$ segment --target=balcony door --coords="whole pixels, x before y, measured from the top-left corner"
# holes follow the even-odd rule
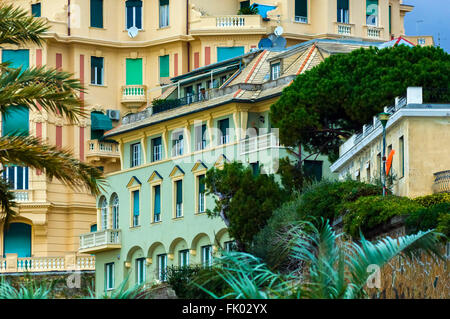
[[[126,85],[143,85],[143,69],[142,58],[132,59],[127,57],[126,62]]]
[[[31,257],[31,226],[27,224],[21,223],[11,223],[8,229],[5,229],[4,234],[4,254],[15,253],[17,254],[19,258],[27,257]]]

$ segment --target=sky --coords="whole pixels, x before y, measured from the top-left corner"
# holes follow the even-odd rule
[[[446,52],[450,53],[450,0],[403,0],[403,3],[406,4],[416,6],[412,12],[406,14],[405,19],[405,31],[406,35],[432,35],[436,45],[440,45]]]

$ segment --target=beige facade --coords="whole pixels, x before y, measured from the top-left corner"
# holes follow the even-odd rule
[[[450,170],[450,147],[447,142],[450,138],[450,104],[422,104],[422,88],[408,88],[408,98],[399,101],[395,106],[386,109],[391,115],[386,127],[386,158],[392,149],[394,153],[390,175],[393,193],[400,196],[416,197],[430,194],[434,192],[450,191],[448,178]],[[340,149],[340,157],[331,167],[332,172],[338,173],[341,180],[348,177],[367,182],[373,182],[380,179],[382,168],[382,124],[374,117],[374,122],[369,125],[364,126],[363,130],[349,139]],[[416,96],[420,99],[414,99],[410,96]],[[415,90],[421,93],[416,95]]]

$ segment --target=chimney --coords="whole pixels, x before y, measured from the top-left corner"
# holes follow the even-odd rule
[[[407,90],[407,104],[421,104],[423,103],[422,88],[423,87],[408,87]]]

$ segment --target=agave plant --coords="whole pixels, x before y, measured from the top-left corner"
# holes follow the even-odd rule
[[[299,265],[304,265],[301,271],[305,276],[301,278],[298,270],[287,276],[272,272],[261,260],[249,254],[236,252],[226,253],[216,260],[220,266],[218,273],[234,292],[221,296],[215,296],[213,292],[207,292],[215,298],[233,297],[246,299],[273,298],[351,299],[368,297],[367,283],[373,274],[370,270],[383,267],[392,259],[397,256],[412,258],[424,253],[443,259],[439,249],[439,240],[442,235],[432,230],[411,235],[403,236],[396,239],[387,237],[374,243],[367,241],[361,233],[361,242],[346,242],[342,240],[342,234],[338,234],[333,230],[327,220],[319,228],[308,222],[303,222],[294,226],[289,235],[291,246],[291,252],[293,259],[299,261]]]
[[[137,284],[128,288],[127,287],[128,282],[129,278],[129,274],[117,288],[112,291],[108,294],[107,292],[97,298],[96,297],[94,292],[89,287],[89,295],[88,299],[144,299],[148,298],[148,293],[145,288],[144,284]]]
[[[26,284],[21,284],[18,289],[14,287],[7,281],[2,280],[0,283],[0,299],[48,299],[50,293],[52,289],[52,285],[48,285],[43,283],[38,283],[30,281]]]

